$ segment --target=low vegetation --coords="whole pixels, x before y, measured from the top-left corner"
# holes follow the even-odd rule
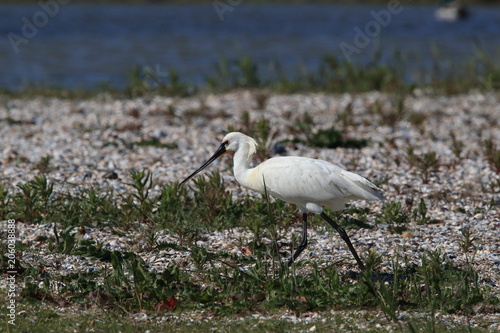
[[[219,174],[214,172],[208,178],[198,177],[190,188],[178,188],[176,183],[166,184],[160,194],[153,194],[154,179],[147,169],[130,173],[129,190],[121,194],[112,190],[80,189],[59,193],[51,180],[42,175],[18,186],[17,191],[0,185],[1,219],[15,218],[26,223],[52,224],[53,234],[36,240],[47,253],[81,257],[107,263],[107,269],[79,270],[68,275],[46,274],[44,269],[16,259],[19,281],[27,281],[19,291],[19,306],[23,318],[21,326],[26,329],[34,323],[47,329],[80,330],[82,326],[98,330],[134,331],[139,325],[124,318],[143,313],[153,315],[203,313],[207,316],[221,318],[230,315],[245,317],[256,314],[277,315],[285,308],[299,316],[303,313],[342,309],[348,311],[380,309],[398,330],[416,332],[446,331],[435,320],[435,313],[471,315],[478,309],[499,309],[499,300],[491,295],[488,288],[481,286],[471,253],[475,240],[469,229],[463,229],[461,246],[465,254],[471,257],[469,264],[458,268],[441,250],[425,251],[419,263],[400,256],[386,258],[372,251],[366,259],[367,270],[359,274],[345,274],[338,271],[334,262],[300,260],[296,267],[288,268],[281,259],[288,254],[285,233],[294,217],[293,208],[279,201],[271,201],[265,197],[247,197],[242,200],[234,200]],[[85,228],[108,228],[119,234],[132,231],[147,243],[140,251],[174,250],[185,254],[196,270],[172,261],[162,271],[152,271],[137,252],[111,250],[97,240],[84,240]],[[394,232],[403,233],[411,221],[421,224],[431,223],[424,200],[412,211],[406,211],[399,202],[388,202],[379,213],[350,207],[339,221],[347,227],[374,228],[366,222],[366,216],[374,214],[376,225],[389,225]],[[226,230],[235,227],[241,227],[254,234],[253,238],[241,244],[243,251],[239,254],[197,246],[204,233]],[[56,307],[73,307],[95,311],[100,319],[91,319],[82,313],[75,321],[64,321],[65,314],[50,309]],[[245,330],[267,331],[273,322],[286,331],[291,323],[277,319],[266,323],[245,322],[240,325]],[[181,332],[188,328],[201,331],[207,327],[200,323],[185,326],[185,322],[177,320],[173,326]],[[332,319],[317,324],[326,329],[331,329],[346,319]],[[174,236],[179,242],[169,243],[158,241],[158,236],[164,233]],[[421,317],[402,320],[406,311],[421,313]],[[153,331],[162,331],[161,325],[149,322],[145,325]],[[34,251],[19,241],[17,251]],[[382,261],[391,260],[390,271],[382,270]],[[2,256],[4,270],[8,262]],[[222,318],[219,327],[225,328]]]
[[[20,91],[3,89],[2,93],[10,95],[39,95],[66,98],[83,98],[104,92],[120,97],[137,98],[161,95],[186,97],[202,92],[222,92],[237,89],[264,89],[270,92],[287,94],[301,92],[321,92],[336,93],[378,91],[392,93],[397,92],[401,97],[416,90],[448,95],[467,92],[471,90],[496,91],[500,86],[500,69],[485,57],[483,51],[479,50],[476,57],[463,63],[456,64],[448,68],[441,68],[440,63],[447,63],[442,59],[434,59],[435,65],[430,69],[422,69],[416,74],[410,75],[409,64],[400,63],[396,67],[382,63],[377,57],[367,64],[358,64],[343,60],[334,55],[326,55],[316,68],[289,70],[285,73],[280,64],[275,62],[269,64],[259,63],[248,57],[237,59],[222,59],[217,63],[213,72],[207,74],[202,83],[194,83],[186,81],[173,69],[164,77],[160,77],[148,67],[135,66],[127,74],[128,81],[124,88],[117,88],[104,81],[96,89],[80,90],[67,90],[63,88],[38,86],[26,86]],[[397,121],[399,108],[394,108],[394,112],[384,115]],[[265,95],[261,95],[261,102],[265,103]],[[400,99],[399,106],[403,106],[404,99]],[[420,121],[417,117],[411,121]]]

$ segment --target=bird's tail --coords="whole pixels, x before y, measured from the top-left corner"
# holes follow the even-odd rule
[[[349,189],[352,194],[351,200],[352,199],[379,200],[385,201],[385,198],[382,193],[380,188],[375,185],[365,178],[353,173],[349,172],[345,172],[341,175],[347,178],[357,185]]]
[[[385,202],[385,198],[382,193],[380,188],[379,188],[368,180],[364,179],[364,182],[357,182],[359,186],[359,188],[362,192],[362,196],[361,197],[367,200],[380,200],[384,202]]]

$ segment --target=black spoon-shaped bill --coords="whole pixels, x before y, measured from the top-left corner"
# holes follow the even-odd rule
[[[226,149],[226,143],[222,143],[220,146],[210,159],[180,183],[179,183],[178,187],[182,186],[182,185],[201,171],[209,165],[214,161],[220,156],[226,153],[230,153]]]

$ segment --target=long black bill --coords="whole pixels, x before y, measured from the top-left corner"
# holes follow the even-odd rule
[[[206,162],[199,168],[190,175],[177,186],[179,187],[181,186],[191,178],[197,174],[209,165],[220,156],[227,152],[226,151],[225,144],[223,143],[217,150],[210,159]]]

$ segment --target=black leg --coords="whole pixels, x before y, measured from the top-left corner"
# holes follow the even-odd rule
[[[307,246],[307,213],[303,213],[302,217],[303,219],[302,234],[302,238],[301,242],[293,255],[290,259],[287,266],[291,266],[295,260]]]
[[[345,241],[347,245],[354,257],[360,269],[363,271],[365,270],[365,267],[363,263],[359,257],[350,240],[347,234],[344,229],[335,222],[327,215],[323,212],[319,215],[326,221],[340,234],[341,238]]]

